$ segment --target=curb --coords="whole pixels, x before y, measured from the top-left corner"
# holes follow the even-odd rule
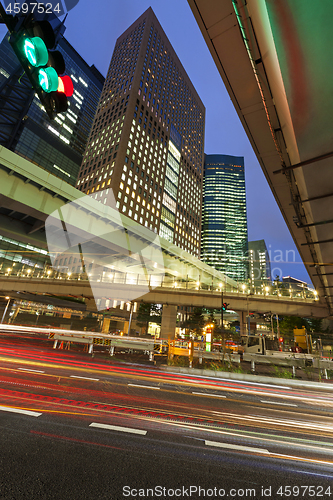
[[[189,374],[195,376],[199,376],[224,380],[224,379],[239,381],[245,381],[253,383],[283,386],[288,386],[292,388],[312,389],[316,389],[333,391],[333,381],[321,382],[304,381],[257,375],[216,371],[210,370],[201,370],[193,368],[177,367],[165,365],[159,366],[163,370],[181,374]]]

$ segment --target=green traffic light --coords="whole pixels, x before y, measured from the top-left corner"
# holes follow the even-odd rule
[[[44,42],[40,37],[29,38],[25,39],[24,44],[24,51],[27,58],[30,64],[35,67],[43,66],[47,64],[48,60],[48,51]]]
[[[39,82],[40,85],[44,91],[49,93],[50,92],[57,91],[58,87],[58,75],[55,69],[51,67],[47,67],[47,68],[40,69],[38,74]]]

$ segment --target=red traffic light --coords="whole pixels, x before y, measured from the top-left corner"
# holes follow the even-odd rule
[[[68,75],[66,75],[59,77],[58,93],[59,92],[63,92],[67,97],[71,97],[73,94],[74,88],[72,80]]]

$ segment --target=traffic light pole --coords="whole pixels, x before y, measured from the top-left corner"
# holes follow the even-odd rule
[[[12,32],[16,23],[13,17],[6,12],[0,0],[0,17],[1,15],[0,21],[2,24],[6,24],[6,25],[10,32]]]
[[[223,327],[224,311],[224,300],[223,287],[221,287],[221,333],[223,333]]]

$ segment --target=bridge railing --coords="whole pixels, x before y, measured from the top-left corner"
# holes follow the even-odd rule
[[[136,274],[112,272],[102,273],[103,274],[61,272],[48,267],[41,269],[36,268],[22,269],[17,270],[13,267],[9,268],[0,269],[0,279],[6,278],[11,279],[35,279],[48,280],[59,283],[59,281],[82,282],[89,282],[95,285],[99,283],[136,286],[146,286],[151,289],[160,288],[166,288],[175,290],[191,290],[193,293],[205,291],[215,293],[233,294],[249,298],[253,297],[272,299],[272,298],[284,300],[311,301],[318,300],[317,292],[306,288],[299,288],[291,287],[286,283],[280,282],[274,285],[269,285],[253,286],[252,284],[239,282],[234,286],[227,283],[222,283],[213,278],[211,282],[204,282],[200,281],[200,275],[196,280],[185,277],[174,278],[169,276]]]

